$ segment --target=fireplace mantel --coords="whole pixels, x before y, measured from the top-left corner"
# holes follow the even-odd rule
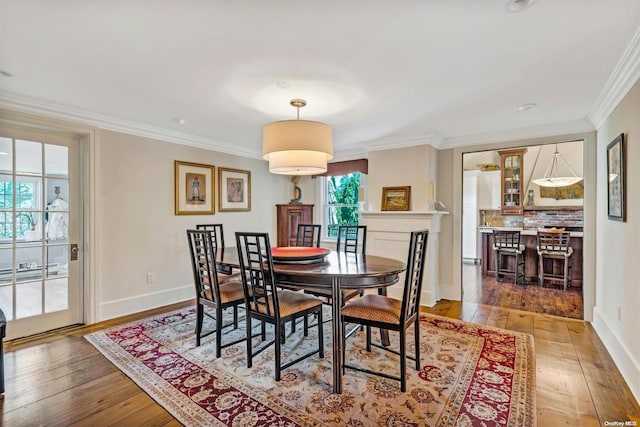
[[[374,255],[390,257],[406,262],[409,244],[410,235],[412,231],[428,229],[427,260],[424,273],[422,291],[420,298],[421,305],[432,306],[438,301],[438,242],[441,218],[450,213],[443,211],[366,211],[360,212],[362,225],[367,225],[367,253]],[[404,276],[398,283],[388,288],[389,297],[401,298],[404,284]]]

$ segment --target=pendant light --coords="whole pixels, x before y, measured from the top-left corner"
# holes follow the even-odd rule
[[[300,108],[306,106],[306,101],[301,99],[291,99],[290,104],[297,109],[297,120],[287,120],[274,122],[265,126],[263,130],[263,158],[269,161],[269,171],[276,174],[291,175],[310,175],[321,174],[327,171],[327,162],[333,158],[332,130],[330,126],[320,122],[304,120],[299,120]]]
[[[582,180],[582,178],[577,176],[576,174],[563,157],[558,150],[558,144],[556,144],[555,150],[551,164],[547,168],[542,178],[532,180],[532,182],[542,187],[563,187],[575,184]],[[558,176],[559,159],[562,161],[573,175],[572,177],[566,176]]]

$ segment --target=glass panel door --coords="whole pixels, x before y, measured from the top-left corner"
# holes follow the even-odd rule
[[[73,139],[6,130],[2,129],[0,140],[0,306],[8,320],[7,339],[29,335],[80,322],[81,312],[79,261],[70,261],[70,243],[78,243],[79,236],[76,211],[79,197],[76,175],[78,160],[78,142]]]

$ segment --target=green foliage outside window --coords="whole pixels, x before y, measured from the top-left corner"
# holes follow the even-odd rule
[[[327,223],[328,237],[337,237],[338,226],[343,225],[358,225],[359,219],[358,195],[361,182],[361,174],[357,172],[341,176],[333,176],[327,178],[327,188],[328,216]]]
[[[17,182],[15,185],[16,193],[16,210],[25,209],[34,209],[35,187],[34,183]],[[9,209],[13,208],[13,195],[14,185],[12,181],[0,181],[0,209]],[[35,214],[31,213],[20,213],[15,215],[16,231],[16,236],[23,236],[25,231],[32,230],[35,222]],[[13,228],[14,216],[12,211],[5,211],[0,214],[0,237],[11,237]]]

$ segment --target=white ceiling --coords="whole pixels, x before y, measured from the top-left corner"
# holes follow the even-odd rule
[[[337,158],[375,148],[426,143],[442,146],[460,145],[480,138],[486,142],[519,135],[541,135],[558,130],[584,131],[595,128],[588,116],[598,107],[609,80],[640,27],[640,0],[536,0],[531,7],[518,13],[508,13],[505,0],[244,0],[240,1],[150,0],[0,0],[0,68],[14,77],[0,76],[0,106],[68,116],[78,121],[140,133],[164,135],[166,139],[256,157],[260,156],[262,127],[270,121],[295,118],[295,110],[287,104],[291,98],[305,98],[309,105],[301,110],[301,118],[326,122],[333,127]],[[517,105],[536,102],[537,108],[518,112]],[[279,88],[278,82],[288,82],[289,88]]]

